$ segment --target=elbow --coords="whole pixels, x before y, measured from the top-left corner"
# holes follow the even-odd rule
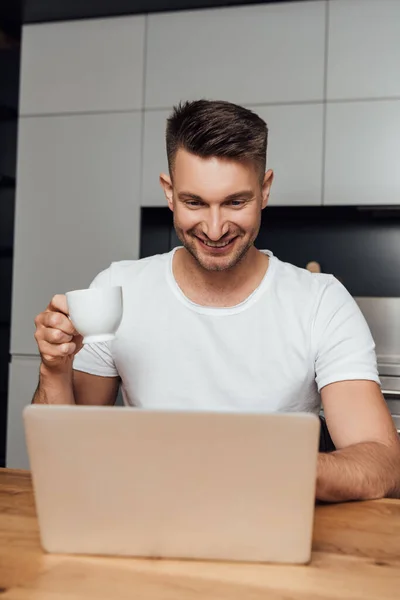
[[[358,498],[354,499],[362,501],[372,500],[376,500],[381,499],[388,496],[389,492],[389,487],[384,485],[377,481],[378,482],[370,482],[362,487],[359,494]]]
[[[386,497],[391,498],[400,498],[400,441],[395,439],[395,443],[388,445],[378,442],[363,443],[334,452],[328,455],[320,455],[318,463],[316,498],[319,500],[330,502],[359,501],[374,500]]]
[[[386,461],[382,461],[382,470],[383,468],[382,476],[375,482],[374,491],[374,498],[369,498],[367,499],[390,498],[400,499],[400,439],[396,439],[394,444],[388,447],[387,448]]]
[[[399,442],[392,465],[393,465],[392,474],[391,480],[389,485],[385,492],[384,496],[389,498],[400,499],[400,444]]]

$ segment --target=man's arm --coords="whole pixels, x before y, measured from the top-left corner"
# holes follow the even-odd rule
[[[32,402],[36,404],[51,404],[106,405],[114,405],[117,397],[120,381],[120,377],[104,377],[93,375],[80,371],[72,370],[72,373],[66,373],[56,374],[52,372],[47,372],[46,367],[42,364],[40,368],[40,373],[39,384]]]
[[[47,369],[43,362],[40,364],[39,378],[39,382],[32,400],[32,404],[54,404],[71,405],[75,404],[75,401],[72,382],[72,374],[68,372],[53,373],[52,371]]]
[[[116,399],[120,380],[118,376],[106,377],[89,374],[83,371],[73,370],[73,363],[75,355],[83,349],[83,338],[74,328],[68,317],[68,308],[65,295],[58,295],[53,297],[46,310],[39,314],[35,320],[36,328],[35,337],[41,357],[39,384],[32,402],[36,404],[71,404],[113,405]]]
[[[322,388],[321,397],[328,428],[337,451],[327,454],[319,454],[318,461],[316,497],[320,500],[333,502],[374,499],[386,496],[400,498],[400,441],[387,406],[377,383],[364,380],[335,382]]]
[[[120,383],[120,377],[106,377],[98,376],[75,370],[73,372],[73,384],[75,403],[87,405],[115,405]]]

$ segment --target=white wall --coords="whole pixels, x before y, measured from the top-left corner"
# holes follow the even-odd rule
[[[44,309],[53,294],[88,285],[97,272],[116,260],[139,257],[140,206],[163,205],[164,199],[158,184],[158,173],[166,168],[164,132],[166,116],[177,101],[202,97],[229,100],[251,107],[266,120],[270,128],[268,162],[276,175],[270,204],[291,205],[348,204],[400,204],[400,77],[400,3],[396,0],[316,0],[308,1],[66,22],[24,26],[23,30],[11,350],[13,355],[9,390],[8,467],[27,467],[21,416],[22,407],[30,402],[37,380],[37,349],[33,338],[35,314]]]

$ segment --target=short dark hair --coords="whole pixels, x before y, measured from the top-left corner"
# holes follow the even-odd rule
[[[268,132],[267,124],[255,113],[241,106],[225,101],[202,100],[181,102],[176,106],[167,121],[166,134],[166,146],[169,170],[172,178],[175,157],[178,150],[182,148],[202,158],[218,157],[253,163],[260,172],[260,180],[262,181],[266,167],[266,159]]]

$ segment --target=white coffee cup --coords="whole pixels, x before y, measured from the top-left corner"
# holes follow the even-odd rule
[[[113,340],[121,322],[123,314],[123,298],[121,285],[116,287],[86,289],[70,291],[66,295],[70,319],[76,329],[83,337],[83,343],[88,344]]]

